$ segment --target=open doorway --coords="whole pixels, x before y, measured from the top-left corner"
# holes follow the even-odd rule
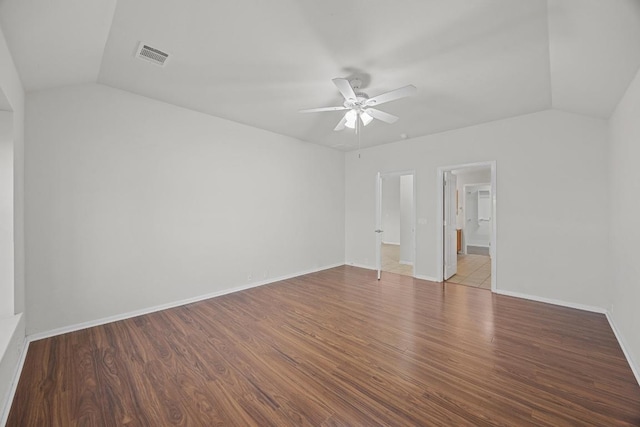
[[[441,280],[447,283],[452,283],[495,291],[496,287],[496,249],[495,238],[496,234],[495,209],[496,196],[495,191],[495,162],[480,163],[439,168],[438,174],[442,189],[440,195],[442,233],[439,233],[442,240],[440,259],[441,271]]]
[[[399,172],[383,173],[378,175],[377,209],[376,216],[377,247],[378,267],[379,275],[381,271],[409,276],[414,276],[415,244],[415,209],[414,172]]]

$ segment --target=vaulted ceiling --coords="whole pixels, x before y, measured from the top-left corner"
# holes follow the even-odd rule
[[[314,143],[350,150],[356,141],[352,130],[332,131],[342,116],[341,111],[299,115],[299,109],[341,105],[343,100],[330,79],[337,77],[360,77],[364,92],[373,96],[411,83],[419,89],[416,96],[382,105],[378,108],[401,118],[394,125],[375,121],[364,129],[362,145],[369,146],[400,140],[402,135],[415,137],[551,108],[608,119],[640,65],[640,0],[413,0],[389,1],[355,0],[221,0],[126,0],[0,0],[0,23],[27,92],[91,81]],[[171,54],[164,68],[135,58],[134,52],[141,41]]]

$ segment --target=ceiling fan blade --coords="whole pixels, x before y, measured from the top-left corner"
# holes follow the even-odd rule
[[[355,93],[348,80],[343,78],[334,78],[332,80],[338,89],[346,100],[356,100],[357,98]]]
[[[339,131],[344,129],[345,128],[346,120],[346,115],[342,117],[342,118],[338,124],[334,129],[334,131]]]
[[[388,123],[393,123],[397,121],[398,117],[382,111],[375,109],[372,108],[368,108],[364,111],[374,118],[382,121]]]
[[[407,86],[394,90],[387,92],[369,99],[365,102],[367,106],[375,106],[398,99],[414,95],[417,91],[416,87],[412,85],[407,85]]]
[[[337,106],[335,107],[325,107],[309,109],[299,110],[300,113],[311,113],[316,112],[335,111],[346,110],[349,108],[342,106]]]

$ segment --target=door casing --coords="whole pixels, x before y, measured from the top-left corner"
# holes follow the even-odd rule
[[[411,175],[413,178],[413,195],[411,227],[413,231],[412,233],[411,250],[413,262],[413,278],[416,274],[416,266],[417,262],[416,255],[416,205],[417,207],[416,198],[417,193],[416,186],[416,174],[415,170],[406,170],[402,171],[382,172],[376,173],[376,184],[375,188],[376,192],[375,218],[376,248],[376,267],[378,281],[381,277],[381,255],[382,233],[376,231],[382,229],[382,180],[385,178],[398,176]]]
[[[498,277],[497,258],[498,249],[497,234],[497,226],[498,222],[497,211],[497,187],[496,183],[497,169],[497,161],[485,161],[483,162],[470,163],[438,167],[436,180],[437,190],[437,201],[436,226],[438,229],[436,234],[437,238],[437,277],[439,281],[444,281],[444,238],[443,234],[444,210],[443,202],[444,196],[444,186],[443,184],[445,171],[450,171],[462,169],[470,169],[482,167],[490,167],[491,173],[491,197],[492,219],[491,242],[490,252],[491,260],[491,291],[496,292],[498,288],[497,275]]]
[[[457,272],[457,227],[456,220],[457,212],[456,189],[457,177],[450,171],[444,171],[443,187],[443,255],[444,273],[443,280],[447,280]]]

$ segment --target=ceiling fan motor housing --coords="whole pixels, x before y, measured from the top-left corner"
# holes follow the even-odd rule
[[[408,85],[404,87],[381,94],[371,98],[365,93],[359,91],[362,83],[361,79],[355,78],[349,80],[342,78],[333,78],[333,82],[344,98],[343,106],[325,107],[303,110],[299,111],[304,113],[347,110],[343,117],[334,130],[338,131],[347,127],[352,129],[361,121],[365,126],[375,119],[388,123],[395,123],[399,118],[372,107],[412,95],[416,93],[416,87],[412,85]]]
[[[345,100],[344,104],[343,104],[345,107],[353,109],[354,108],[362,108],[366,106],[365,104],[369,97],[367,94],[361,92],[357,92],[356,94],[355,92],[356,98],[357,99],[353,100],[349,99]]]
[[[362,80],[358,78],[354,78],[354,79],[349,80],[349,83],[352,88],[356,91],[362,87]]]

